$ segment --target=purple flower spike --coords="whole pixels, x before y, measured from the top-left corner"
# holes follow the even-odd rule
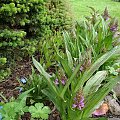
[[[84,67],[82,65],[80,68],[81,73],[84,69]]]
[[[62,85],[65,85],[66,83],[65,79],[62,79],[61,81]]]
[[[84,101],[84,97],[82,95],[80,102],[82,103]]]
[[[55,85],[59,85],[59,80],[57,79],[54,81]]]
[[[74,104],[73,103],[72,108],[76,108],[77,106],[78,105]]]
[[[106,7],[104,11],[103,15],[102,15],[105,21],[108,21],[111,17],[109,14],[107,7]]]
[[[84,106],[84,102],[81,103],[80,101],[79,105],[83,108]]]
[[[112,32],[116,32],[118,29],[118,21],[114,19],[114,21],[113,21],[109,24],[110,28],[110,29]]]
[[[79,105],[78,108],[80,110],[83,108]]]
[[[113,32],[117,31],[117,27],[115,26],[113,26],[109,29]]]
[[[78,92],[74,99],[74,105],[73,103],[72,108],[76,108],[80,110],[85,106],[84,103],[84,96],[80,93],[82,92]]]

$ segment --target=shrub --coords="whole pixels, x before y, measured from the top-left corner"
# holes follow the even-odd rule
[[[11,65],[11,61],[19,60],[20,58],[18,57],[28,56],[26,55],[31,55],[37,51],[38,49],[38,44],[43,38],[43,40],[47,40],[51,35],[55,35],[56,33],[61,31],[64,29],[68,29],[70,24],[69,20],[71,20],[65,16],[68,16],[63,2],[61,1],[63,0],[47,0],[49,1],[43,0],[8,0],[10,1],[5,0],[1,0],[0,3],[0,8],[1,6],[0,13],[0,57],[3,58],[7,58],[9,67]]]

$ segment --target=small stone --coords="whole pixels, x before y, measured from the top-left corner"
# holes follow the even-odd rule
[[[27,83],[27,79],[25,77],[21,77],[20,80],[23,84],[26,84]]]
[[[110,118],[107,120],[120,120],[120,118]]]
[[[120,106],[116,100],[114,99],[113,99],[109,101],[109,108],[112,114],[116,115],[120,115]]]
[[[120,98],[120,83],[119,83],[115,86],[114,91],[115,93],[118,98]]]

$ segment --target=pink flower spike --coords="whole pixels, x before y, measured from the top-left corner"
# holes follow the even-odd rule
[[[81,107],[83,108],[84,107],[84,103],[81,103]]]
[[[84,101],[84,97],[82,95],[80,102],[83,102]]]
[[[61,80],[62,85],[65,85],[66,83],[64,79]]]
[[[84,69],[83,66],[81,66],[80,69],[81,73]]]
[[[81,105],[79,105],[78,108],[80,111],[82,109]]]
[[[76,108],[77,106],[78,105],[74,104],[73,103],[72,108]]]
[[[59,85],[59,80],[57,79],[54,81],[55,85]]]

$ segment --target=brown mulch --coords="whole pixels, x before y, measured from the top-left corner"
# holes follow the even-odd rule
[[[30,73],[31,75],[31,62],[29,61],[23,60],[25,61],[18,62],[16,67],[12,72],[12,73],[7,79],[0,83],[0,91],[5,97],[5,98],[9,100],[12,96],[13,97],[17,98],[17,97],[19,93],[19,91],[15,88],[18,87],[19,87],[20,83],[17,81],[21,78],[19,77],[25,77],[29,76]],[[0,97],[0,98],[2,101],[3,99]]]

